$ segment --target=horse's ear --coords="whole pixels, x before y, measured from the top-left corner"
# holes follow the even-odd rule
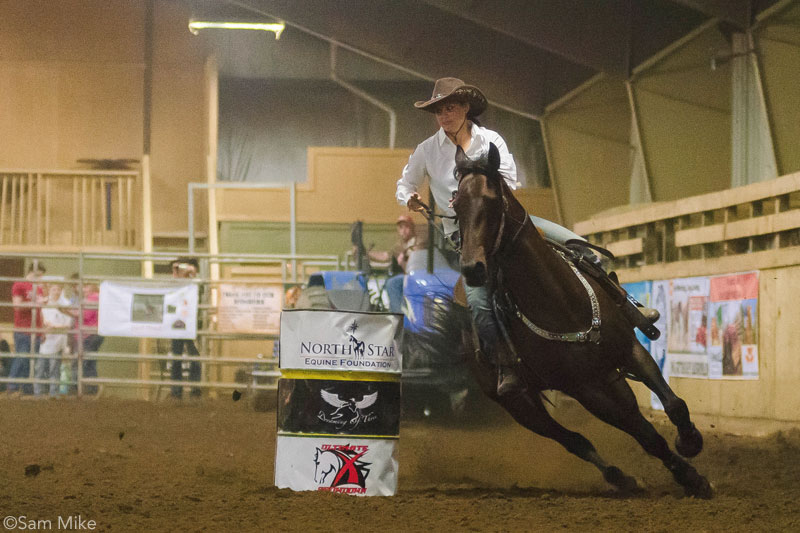
[[[469,160],[461,146],[457,146],[456,154],[455,159],[456,168],[460,168],[464,166]]]
[[[494,143],[490,143],[488,154],[488,164],[490,169],[495,172],[499,169],[500,163],[500,155],[498,149]]]

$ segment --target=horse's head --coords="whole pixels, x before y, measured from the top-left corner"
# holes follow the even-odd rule
[[[476,160],[470,160],[459,146],[456,153],[456,176],[459,181],[458,189],[453,204],[458,219],[461,236],[461,270],[469,286],[481,286],[486,283],[490,269],[490,262],[497,251],[501,241],[504,223],[504,213],[503,180],[498,171],[500,160],[499,152],[494,144],[490,144],[489,152]]]

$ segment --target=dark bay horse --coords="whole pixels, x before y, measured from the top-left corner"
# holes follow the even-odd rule
[[[518,355],[518,372],[525,382],[526,391],[509,397],[497,397],[495,363],[479,356],[470,358],[473,371],[484,392],[504,407],[518,423],[538,434],[556,440],[570,452],[595,465],[610,484],[625,492],[640,490],[635,480],[601,458],[592,444],[584,437],[563,427],[551,417],[543,405],[541,391],[558,390],[574,398],[596,417],[634,437],[647,453],[661,460],[689,496],[712,498],[713,490],[709,482],[686,461],[670,449],[666,441],[642,415],[625,375],[640,380],[659,397],[671,422],[677,427],[676,449],[683,457],[693,457],[703,449],[702,437],[691,421],[686,403],[671,390],[653,359],[635,337],[632,326],[608,294],[590,276],[580,277],[573,268],[537,231],[524,208],[515,198],[498,171],[500,160],[497,148],[491,144],[490,151],[478,160],[469,160],[459,148],[456,155],[456,169],[459,185],[453,204],[461,232],[461,270],[466,283],[471,286],[487,285],[505,310],[507,336]]]

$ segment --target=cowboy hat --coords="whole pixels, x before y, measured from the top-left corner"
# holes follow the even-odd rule
[[[402,214],[397,218],[396,223],[397,225],[402,224],[407,224],[410,226],[414,227],[415,223],[413,219],[410,215],[406,214]]]
[[[478,116],[485,110],[488,104],[487,99],[479,89],[473,86],[464,84],[464,82],[457,78],[447,77],[436,80],[431,97],[428,101],[418,101],[413,104],[417,108],[432,112],[436,109],[433,105],[450,97],[463,97],[470,106],[469,116]]]

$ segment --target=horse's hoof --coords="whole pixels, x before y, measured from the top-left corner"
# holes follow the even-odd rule
[[[685,494],[690,497],[694,497],[700,499],[712,499],[714,495],[714,488],[705,477],[699,476],[694,486],[688,487],[690,486],[685,487]]]
[[[642,491],[637,482],[636,479],[623,473],[620,469],[614,466],[606,468],[603,474],[605,481],[614,486],[621,494],[634,494]]]
[[[692,423],[691,430],[678,434],[675,441],[676,451],[682,456],[688,458],[694,457],[702,451],[703,445],[703,438],[701,434]]]

